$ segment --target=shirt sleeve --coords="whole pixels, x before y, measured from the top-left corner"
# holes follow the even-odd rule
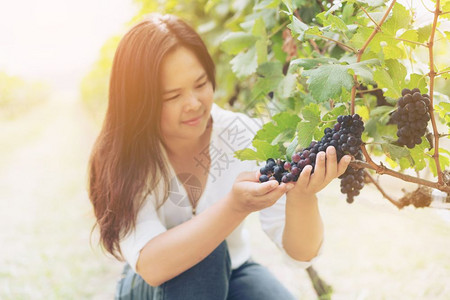
[[[125,259],[132,269],[136,272],[136,265],[141,251],[146,244],[153,238],[167,230],[160,220],[156,211],[155,198],[153,195],[149,195],[146,199],[144,205],[138,213],[136,224],[136,228],[128,233],[120,242],[121,251]]]

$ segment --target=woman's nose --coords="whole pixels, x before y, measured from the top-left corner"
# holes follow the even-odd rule
[[[201,101],[199,99],[198,95],[195,94],[197,93],[191,92],[187,98],[186,109],[189,110],[194,110],[198,109],[201,105]]]

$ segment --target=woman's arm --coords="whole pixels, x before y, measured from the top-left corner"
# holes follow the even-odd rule
[[[285,250],[292,258],[302,261],[309,261],[316,256],[320,248],[323,238],[323,225],[318,206],[318,201],[315,194],[326,186],[335,178],[344,173],[350,161],[350,156],[345,156],[338,164],[334,147],[328,147],[326,153],[320,152],[317,156],[314,174],[310,176],[312,167],[306,167],[302,172],[294,188],[287,193],[286,204],[286,213],[285,226],[283,234],[283,246]]]
[[[250,213],[273,205],[286,191],[286,185],[278,186],[278,182],[268,182],[261,184],[256,180],[254,172],[240,173],[233,186],[232,191],[219,201],[194,218],[175,227],[157,236],[148,242],[141,251],[137,264],[137,271],[147,283],[153,286],[157,286],[169,280],[197,264],[210,254],[246,217]]]

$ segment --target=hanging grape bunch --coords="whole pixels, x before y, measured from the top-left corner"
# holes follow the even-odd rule
[[[285,183],[297,181],[301,172],[308,164],[313,167],[311,174],[314,172],[315,162],[317,154],[322,151],[326,151],[328,147],[333,146],[336,150],[337,160],[339,161],[346,153],[355,156],[361,156],[359,145],[361,145],[361,135],[364,130],[364,124],[361,118],[358,114],[351,115],[338,116],[336,124],[331,128],[326,128],[323,136],[320,141],[312,141],[308,147],[299,152],[293,154],[291,162],[270,158],[266,161],[266,165],[260,169],[261,176],[258,181],[263,182],[271,180],[275,180],[279,183],[283,182]],[[342,179],[345,183],[345,188],[341,188],[342,192],[347,194],[351,199],[358,194],[362,187],[358,180],[350,179],[345,179],[349,176],[360,178],[360,171],[348,171],[347,175],[341,175]],[[354,185],[350,188],[346,182],[353,181]]]
[[[349,203],[353,203],[354,197],[359,195],[360,191],[364,186],[364,169],[360,168],[361,169],[354,169],[353,167],[349,166],[344,173],[339,177],[341,180],[340,185],[341,189],[341,193],[347,194],[347,199],[345,200]],[[363,160],[362,152],[359,151],[355,158],[359,160]]]
[[[421,94],[419,88],[414,88],[413,90],[405,89],[402,90],[402,96],[398,100],[398,108],[392,115],[392,121],[397,124],[398,129],[397,134],[398,138],[397,143],[402,146],[406,145],[410,149],[415,147],[416,144],[420,144],[422,141],[421,137],[425,135],[428,122],[430,119],[430,114],[429,112],[430,102],[428,94]]]

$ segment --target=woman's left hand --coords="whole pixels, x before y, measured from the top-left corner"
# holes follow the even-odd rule
[[[331,146],[326,149],[326,153],[322,151],[317,154],[314,172],[311,176],[312,166],[308,165],[302,171],[296,183],[288,183],[293,184],[295,186],[286,193],[290,196],[292,195],[296,198],[302,198],[314,195],[325,187],[335,178],[343,174],[349,165],[351,158],[349,155],[345,155],[338,163],[335,148]]]

